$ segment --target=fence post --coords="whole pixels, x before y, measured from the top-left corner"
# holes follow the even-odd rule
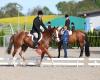
[[[10,23],[11,33],[12,34],[14,34],[14,31],[12,25]]]
[[[3,36],[3,47],[5,47],[5,36]]]

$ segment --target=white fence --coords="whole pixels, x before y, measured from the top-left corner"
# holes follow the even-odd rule
[[[89,58],[89,62],[88,65],[91,66],[96,66],[94,67],[99,66],[100,66],[100,58]]]
[[[88,64],[85,64],[85,58],[51,58],[53,59],[48,58],[44,58],[43,61],[40,66],[76,66],[76,67],[88,65],[88,66],[92,66],[97,67],[95,66],[100,66],[100,58],[88,58]],[[23,66],[21,65],[30,66],[37,66],[39,64],[39,60],[35,59],[36,60],[26,60],[26,61],[24,64],[23,61],[19,59],[7,58],[0,58],[0,66]]]
[[[7,46],[8,46],[11,35],[6,35],[4,36],[0,36],[0,45],[4,47]]]

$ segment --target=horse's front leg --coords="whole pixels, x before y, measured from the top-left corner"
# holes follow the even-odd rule
[[[40,67],[41,64],[44,57],[45,53],[42,52],[41,57],[41,59],[38,65],[36,66]]]
[[[40,65],[42,61],[44,57],[44,55],[46,53],[42,53],[41,56]]]
[[[44,48],[45,52],[51,60],[52,57],[48,51],[48,49]]]
[[[46,53],[50,59],[52,63],[53,66],[53,62],[52,57],[48,51],[48,49],[44,48],[44,49]]]
[[[21,50],[19,53],[19,54],[23,61],[25,61],[25,59],[22,55],[23,51]]]

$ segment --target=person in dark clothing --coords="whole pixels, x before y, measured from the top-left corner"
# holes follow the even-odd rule
[[[40,38],[40,34],[42,31],[40,28],[41,25],[46,31],[47,29],[43,23],[42,19],[43,13],[41,10],[39,11],[38,12],[38,16],[33,20],[33,24],[32,29],[30,33],[34,35],[35,36],[34,41],[34,47],[37,48],[38,46],[38,39]]]
[[[51,29],[51,22],[49,20],[48,25],[48,29]]]
[[[69,39],[69,34],[66,26],[64,26],[63,33],[61,37],[61,40],[63,44],[64,54],[64,58],[67,58],[67,46]]]
[[[75,26],[73,22],[71,23],[72,31],[75,31]]]
[[[70,20],[68,15],[66,13],[65,18],[66,18],[65,25],[69,31],[70,29]]]

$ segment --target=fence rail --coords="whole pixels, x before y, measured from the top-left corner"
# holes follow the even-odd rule
[[[95,67],[100,66],[100,58],[88,58],[88,62],[87,59],[85,61],[85,58],[50,58],[52,59],[48,58],[44,58],[43,61],[40,66],[67,66],[80,67],[81,66],[82,67],[86,65],[87,66],[91,66],[89,67],[94,66]],[[18,58],[13,58],[15,59],[11,58],[0,58],[0,66],[24,66],[22,65],[27,66],[38,66],[39,62],[39,60],[37,59],[32,60],[34,59],[27,59],[24,65],[23,61]],[[87,61],[87,63],[85,62]]]
[[[100,36],[88,36],[89,44],[90,42],[90,47],[100,47]],[[7,35],[3,36],[0,36],[0,46],[4,46],[2,47],[8,46],[9,40],[11,35]],[[56,46],[56,43],[54,43],[52,44]],[[72,45],[75,46],[77,46],[77,44]]]

